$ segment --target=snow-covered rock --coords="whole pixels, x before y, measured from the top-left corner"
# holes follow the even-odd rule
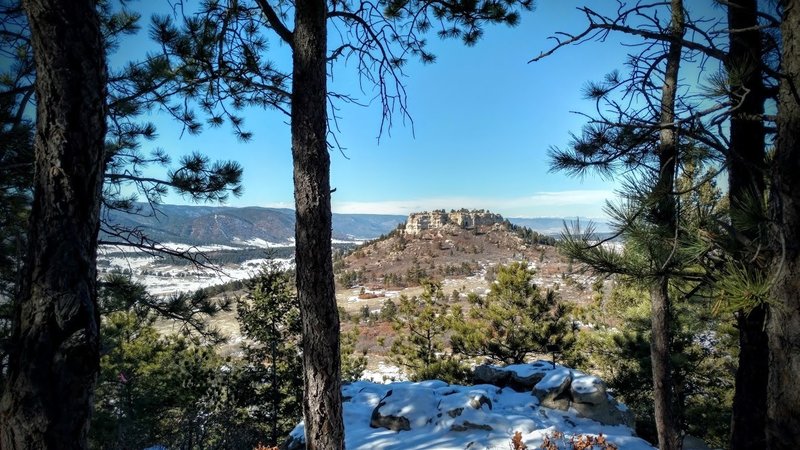
[[[588,375],[576,370],[561,366],[557,366],[545,361],[538,361],[531,364],[524,364],[501,367],[485,365],[476,367],[473,373],[473,379],[478,383],[492,384],[501,387],[508,387],[521,392],[531,392],[538,398],[540,406],[565,411],[572,409],[581,416],[595,420],[607,425],[617,425],[622,424],[633,427],[634,421],[633,415],[608,394],[606,385],[600,378]]]
[[[626,420],[608,420],[616,424],[601,423],[597,418],[608,419],[594,410],[600,409],[609,417],[615,414],[611,409],[630,415],[625,408],[608,395],[602,380],[565,367],[540,362],[531,364],[481,370],[505,381],[539,378],[533,386],[518,390],[507,384],[503,386],[485,383],[472,386],[450,385],[442,381],[406,382],[379,384],[366,381],[354,382],[343,387],[346,446],[349,450],[456,450],[507,449],[514,433],[519,432],[528,448],[539,448],[545,438],[562,432],[566,435],[603,435],[621,450],[653,450],[652,446],[634,435]],[[547,408],[535,392],[548,393],[556,392],[568,399],[567,408]],[[303,423],[293,430],[287,449],[303,449]],[[553,398],[554,405],[560,405],[557,393]],[[503,376],[498,372],[513,372]]]
[[[549,371],[553,369],[553,364],[543,361],[538,361],[531,364],[523,364],[511,365],[504,367],[500,367],[488,365],[481,365],[474,368],[473,375],[473,381],[477,384],[491,384],[500,387],[510,387],[518,391],[530,391],[536,384],[540,382]]]

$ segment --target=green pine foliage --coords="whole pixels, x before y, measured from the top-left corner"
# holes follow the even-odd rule
[[[248,422],[263,424],[269,438],[262,440],[277,445],[302,418],[303,381],[301,324],[299,305],[295,294],[293,273],[279,270],[274,267],[266,267],[251,283],[247,295],[239,301],[237,311],[240,329],[245,338],[243,363],[237,392],[248,394],[240,400],[239,406],[249,412]],[[344,381],[353,381],[360,378],[366,366],[366,356],[355,351],[359,334],[356,328],[341,337],[342,377]]]
[[[471,309],[466,313],[468,320],[453,322],[454,332],[451,339],[454,352],[473,357],[484,357],[495,363],[514,364],[523,363],[535,354],[551,354],[554,362],[561,356],[570,351],[575,340],[574,334],[575,326],[570,314],[570,306],[560,300],[554,291],[543,292],[533,282],[534,272],[524,263],[515,262],[498,268],[489,292],[484,298],[473,294],[468,297]]]
[[[709,303],[695,298],[674,303],[673,311],[671,352],[672,358],[672,376],[676,387],[675,406],[682,427],[687,433],[701,438],[713,447],[725,447],[729,438],[732,396],[737,350],[737,336],[731,320],[710,314]],[[600,374],[615,392],[616,397],[635,413],[637,434],[646,439],[655,439],[656,435],[652,397],[652,378],[650,362],[650,308],[649,297],[643,286],[633,280],[617,279],[608,299],[604,303],[598,302],[582,311],[588,320],[593,320],[594,329],[579,332],[575,351],[582,356],[577,367],[590,372]]]
[[[412,380],[439,379],[452,383],[465,382],[468,378],[468,370],[459,359],[447,351],[448,337],[453,319],[440,283],[428,280],[423,280],[423,294],[409,298],[401,295],[393,321],[393,327],[397,334],[390,349],[390,359],[406,371]]]
[[[208,318],[222,311],[230,311],[231,301],[226,298],[220,300],[214,299],[204,290],[199,290],[192,293],[177,293],[163,298],[154,296],[148,293],[145,286],[131,281],[130,277],[124,274],[109,274],[100,283],[99,303],[102,316],[116,312],[129,311],[133,312],[142,320],[150,316],[154,316],[171,321],[176,324],[181,332],[186,335],[192,334],[200,337],[205,341],[216,343],[224,342],[224,338],[219,331],[208,323]]]
[[[213,346],[203,345],[195,338],[160,334],[154,326],[152,317],[143,318],[135,313],[119,311],[105,317],[102,324],[102,344],[104,350],[95,398],[95,411],[90,432],[91,448],[108,449],[143,448],[158,444],[176,448],[186,448],[191,442],[225,440],[225,436],[211,426],[221,419],[220,403],[231,393],[225,388],[232,374],[221,370],[225,363]]]
[[[113,276],[103,281],[99,294],[101,315],[102,356],[90,436],[90,447],[101,449],[143,448],[157,444],[172,448],[189,448],[201,445],[205,448],[226,449],[251,448],[268,438],[268,430],[265,423],[256,417],[257,408],[250,408],[251,391],[245,364],[218,356],[218,334],[210,332],[204,324],[210,314],[216,311],[203,306],[204,302],[184,303],[177,298],[198,299],[197,294],[161,299],[150,296],[144,287],[122,276]],[[182,316],[179,312],[193,308],[198,315]],[[173,329],[177,323],[180,334],[165,334],[165,329]]]
[[[254,419],[267,425],[270,430],[270,442],[274,443],[289,432],[302,417],[302,398],[303,390],[300,313],[293,287],[292,273],[279,271],[273,268],[266,268],[253,280],[248,293],[238,304],[237,314],[242,334],[250,341],[244,345],[244,353],[243,388],[250,392],[245,406],[253,408]]]
[[[366,351],[358,352],[356,348],[360,332],[358,327],[354,327],[348,332],[342,333],[340,338],[341,354],[341,374],[343,382],[352,382],[360,379],[367,365],[367,360]]]
[[[398,307],[396,303],[391,299],[387,298],[382,304],[379,315],[380,320],[389,322],[394,321],[396,317],[398,312]]]
[[[208,315],[192,317],[187,321],[177,321],[181,334],[164,334],[162,325],[167,312],[177,313],[189,308],[202,310],[202,303],[184,303],[178,308],[176,297],[161,299],[150,296],[144,287],[121,275],[112,276],[102,282],[101,296],[103,351],[90,439],[92,448],[105,449],[145,448],[156,444],[171,448],[250,449],[261,443],[279,444],[302,418],[303,381],[300,314],[294,290],[293,273],[267,268],[251,281],[247,295],[238,302],[237,317],[244,341],[241,358],[230,359],[219,356],[216,336],[201,324]],[[359,330],[353,329],[342,337],[342,371],[344,380],[352,381],[360,378],[366,366],[366,356],[356,352]],[[193,299],[197,294],[183,297]]]

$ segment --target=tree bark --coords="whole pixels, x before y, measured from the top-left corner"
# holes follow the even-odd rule
[[[36,67],[37,122],[36,126],[34,191],[26,263],[15,308],[8,381],[0,401],[0,449],[85,449],[94,385],[99,366],[99,318],[96,295],[96,251],[103,169],[106,109],[106,72],[101,30],[94,0],[26,0],[24,4],[29,20]]]
[[[674,125],[678,77],[682,52],[680,41],[685,31],[683,5],[682,0],[671,0],[671,35],[676,38],[668,46],[660,110],[659,173],[654,191],[655,199],[653,217],[655,224],[666,231],[667,247],[664,253],[671,256],[671,240],[677,226],[674,184],[678,158],[678,145],[677,130]],[[665,274],[658,276],[651,290],[651,363],[653,375],[654,409],[659,449],[664,450],[680,450],[682,446],[678,420],[675,413],[671,369],[670,347],[671,341],[671,305],[669,295],[669,277]],[[667,256],[665,260],[655,262],[662,266],[659,271],[666,274],[670,262]]]
[[[728,163],[728,174],[731,217],[742,216],[753,202],[763,202],[765,190],[765,131],[762,119],[766,95],[762,78],[762,49],[761,36],[758,30],[757,0],[731,0],[727,7],[729,30],[747,30],[730,32],[730,47],[726,64],[731,85],[731,102],[733,106],[730,127],[730,141]],[[768,373],[768,342],[764,326],[766,318],[766,305],[757,305],[751,310],[741,310],[736,313],[740,347],[738,366],[735,379],[730,446],[731,450],[759,450],[765,447],[766,400]],[[747,248],[740,247],[733,250],[736,259],[743,261],[751,257]],[[759,239],[758,232],[740,230],[751,242]],[[752,270],[764,270],[755,266]]]
[[[332,225],[329,170],[330,164],[327,142],[326,92],[327,6],[325,0],[307,0],[296,3],[293,43],[293,77],[291,122],[296,212],[296,268],[298,298],[301,311],[303,331],[304,394],[304,410],[306,445],[309,450],[334,450],[344,448],[344,432],[342,419],[339,336],[339,319],[335,296],[331,246]]]
[[[777,125],[778,131],[770,189],[770,215],[773,225],[773,240],[776,263],[773,272],[775,277],[771,292],[772,302],[769,306],[767,329],[770,364],[767,398],[767,448],[776,450],[794,449],[800,441],[800,391],[797,384],[800,371],[800,175],[800,76],[800,0],[785,0],[781,2],[783,9],[781,31],[783,43],[782,48],[782,75],[779,92]]]
[[[671,342],[670,324],[671,320],[670,302],[668,290],[669,281],[668,277],[661,277],[655,286],[651,287],[651,319],[652,323],[651,352],[651,362],[653,378],[654,412],[658,438],[658,448],[664,450],[680,450],[682,446],[677,418],[674,410],[673,389],[670,346]]]

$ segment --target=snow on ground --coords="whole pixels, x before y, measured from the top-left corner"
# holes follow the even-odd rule
[[[275,264],[282,269],[287,269],[293,267],[294,262],[293,258],[283,259],[276,258],[270,259],[263,258],[248,260],[240,264],[221,266],[216,270],[188,265],[163,265],[160,259],[140,254],[131,254],[125,257],[119,256],[110,257],[100,256],[109,263],[99,268],[99,275],[102,276],[113,271],[121,271],[125,273],[129,273],[134,281],[144,284],[150,293],[157,296],[171,295],[180,292],[193,292],[200,289],[233,281],[253,278],[266,264]]]
[[[243,240],[235,236],[232,240],[234,244],[246,247],[268,248],[285,247],[290,247],[294,246],[294,239],[288,239],[283,242],[270,242],[260,238],[254,238],[246,240]]]
[[[368,381],[375,383],[384,383],[398,381],[406,381],[407,377],[398,366],[387,364],[383,362],[379,362],[376,370],[366,369],[362,374],[361,380]]]
[[[204,252],[209,252],[225,250],[241,250],[241,247],[217,244],[203,245],[193,245],[182,243],[165,242],[158,244],[167,249],[175,251]]]
[[[347,239],[339,239],[333,238],[331,242],[333,243],[331,244],[354,244],[359,245],[364,243],[368,241],[370,239],[362,238],[364,239],[359,238]]]
[[[635,436],[629,427],[622,425],[611,426],[581,417],[574,408],[564,411],[540,407],[538,398],[529,392],[520,392],[487,384],[472,386],[451,385],[439,380],[418,382],[399,382],[380,384],[367,381],[354,382],[343,387],[346,448],[353,450],[508,450],[514,433],[520,432],[524,443],[530,449],[539,448],[546,436],[560,445],[559,449],[566,449],[571,437],[579,435],[603,435],[620,450],[655,450],[649,443]],[[387,428],[371,426],[377,411],[383,416],[388,416],[390,421],[405,417],[408,430],[393,431]],[[524,377],[542,369],[523,364],[506,368]],[[546,374],[542,381],[545,385],[559,374],[570,369],[558,366]],[[293,439],[302,440],[304,430],[302,422],[290,433]],[[587,376],[583,388],[590,389],[596,377]],[[553,439],[563,433],[564,437]]]
[[[218,244],[194,245],[183,243],[166,242],[157,244],[159,247],[170,251],[195,253],[200,252],[209,252],[225,250],[242,250],[244,247]],[[147,255],[146,251],[132,247],[125,247],[113,245],[102,245],[98,247],[98,253],[101,255],[112,253],[118,253],[122,252],[132,255]]]

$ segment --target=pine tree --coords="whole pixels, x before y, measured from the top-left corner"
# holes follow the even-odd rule
[[[367,365],[367,360],[366,351],[359,353],[357,349],[357,345],[360,332],[358,327],[354,327],[348,332],[342,333],[341,340],[341,353],[342,381],[345,383],[356,381],[361,378]]]
[[[36,81],[37,113],[33,199],[25,265],[15,306],[7,378],[0,401],[0,447],[7,449],[85,448],[90,415],[92,394],[99,364],[99,316],[97,312],[96,271],[95,264],[104,155],[106,109],[105,96],[106,77],[104,43],[94,1],[63,2],[30,0],[24,3],[31,29],[30,40],[37,71]]]
[[[768,383],[767,410],[767,449],[790,449],[800,441],[800,393],[797,389],[797,369],[800,363],[800,258],[800,190],[798,174],[800,170],[800,97],[797,90],[800,80],[800,2],[793,0],[781,1],[782,71],[778,101],[778,135],[770,181],[769,214],[771,221],[772,250],[775,255],[771,272],[773,276],[770,291],[769,318],[767,324],[767,331],[770,354],[770,371]]]
[[[769,5],[747,0],[726,2],[727,21],[706,22],[686,14],[687,28],[704,30],[699,34],[676,37],[672,28],[636,21],[634,17],[643,17],[653,5],[636,4],[624,5],[610,17],[587,7],[582,8],[590,24],[584,32],[560,41],[556,48],[617,32],[641,37],[665,47],[680,44],[686,54],[701,55],[720,69],[721,75],[707,64],[700,65],[701,73],[709,73],[707,95],[694,96],[689,92],[680,96],[680,110],[676,117],[679,136],[690,146],[707,148],[705,159],[719,165],[708,181],[727,168],[731,200],[729,217],[721,221],[727,225],[721,228],[713,224],[701,232],[707,236],[706,242],[725,262],[715,261],[705,266],[708,284],[715,284],[722,289],[734,288],[724,294],[741,309],[736,312],[739,322],[741,347],[733,432],[730,445],[734,448],[761,448],[763,444],[762,425],[766,372],[764,368],[765,351],[763,326],[764,306],[736,295],[746,291],[744,284],[757,285],[765,278],[767,252],[757,250],[766,247],[764,230],[766,223],[763,211],[764,183],[764,147],[773,119],[763,114],[765,102],[774,95],[778,62],[776,28],[780,21],[768,9]],[[572,155],[556,152],[561,162],[585,163],[565,166],[598,168],[604,173],[617,162],[621,166],[637,165],[642,160],[627,151],[635,134],[616,124],[632,123],[647,126],[648,109],[622,108],[614,102],[606,104],[612,112],[601,112],[599,120],[593,120],[589,134],[609,144],[606,150],[598,150],[581,138]],[[630,61],[631,77],[625,79],[612,74],[604,84],[591,84],[586,92],[601,97],[621,86],[633,86],[639,76],[649,73],[644,64],[653,54],[649,46]],[[625,120],[609,118],[624,109],[632,113]],[[719,123],[730,123],[729,129],[717,128]],[[713,106],[709,108],[701,101],[710,101]],[[696,189],[707,182],[686,189]],[[619,128],[621,133],[608,133]]]
[[[143,286],[122,277],[102,285],[100,292],[102,356],[100,362],[100,372],[94,400],[94,412],[90,429],[89,442],[93,448],[124,449],[163,445],[169,448],[190,448],[197,445],[212,448],[249,448],[266,439],[266,427],[243,406],[241,398],[249,398],[250,386],[243,390],[244,368],[237,363],[218,356],[217,339],[208,339],[208,333],[194,328],[179,330],[179,334],[164,333],[162,312],[147,306],[153,301]],[[197,316],[198,322],[208,318]]]
[[[735,323],[729,314],[713,314],[709,307],[711,299],[700,297],[685,298],[673,292],[675,299],[670,346],[672,377],[676,385],[674,407],[681,431],[703,439],[709,446],[724,447],[729,440],[734,378],[731,368],[735,366],[737,348]],[[653,403],[652,372],[649,345],[651,328],[649,297],[644,283],[634,278],[614,276],[612,289],[602,312],[597,304],[591,308],[593,329],[579,333],[575,351],[582,356],[577,366],[582,370],[604,374],[604,379],[615,392],[615,396],[633,411],[636,418],[636,434],[648,440],[657,440]],[[626,249],[625,257],[636,258]]]
[[[554,291],[541,292],[533,282],[535,272],[523,263],[516,262],[497,269],[495,282],[491,284],[489,293],[483,298],[473,294],[469,296],[471,307],[468,314],[469,320],[454,323],[454,333],[451,339],[454,352],[473,357],[485,357],[496,363],[513,364],[525,363],[533,354],[552,354],[554,364],[557,355],[568,352],[574,340],[575,327],[569,313],[569,307],[558,299]]]
[[[244,375],[249,382],[246,389],[252,392],[248,404],[258,407],[259,415],[253,419],[270,425],[270,442],[277,445],[302,417],[302,396],[303,390],[301,328],[299,309],[293,287],[292,274],[268,268],[262,271],[252,282],[247,296],[238,303],[237,315],[242,334],[253,343],[244,345],[244,358],[248,363]]]
[[[262,423],[268,434],[261,439],[273,445],[279,445],[288,434],[303,417],[302,410],[303,389],[302,362],[303,350],[301,332],[300,310],[294,287],[293,273],[268,265],[250,283],[247,295],[237,303],[237,317],[242,334],[247,340],[243,349],[245,364],[237,378],[239,397],[236,403],[238,408],[250,411],[243,423]],[[366,366],[366,357],[355,352],[359,329],[355,328],[350,332],[342,335],[341,366],[344,381],[354,381],[360,378]]]
[[[441,284],[426,279],[423,283],[423,293],[418,297],[401,296],[393,325],[397,335],[390,349],[390,358],[407,372],[412,380],[440,379],[453,383],[465,382],[469,371],[460,361],[447,351],[447,334],[451,327],[452,319]]]
[[[143,318],[132,312],[114,312],[105,317],[102,330],[104,353],[101,359],[101,368],[95,399],[95,410],[89,438],[93,447],[110,449],[143,448],[157,444],[181,446],[193,441],[198,443],[211,436],[201,437],[211,423],[219,419],[213,416],[212,398],[222,393],[220,368],[224,364],[213,346],[199,344],[196,339],[160,334],[153,325],[153,316]]]
[[[197,153],[182,158],[179,165],[172,165],[170,156],[159,148],[148,154],[140,148],[155,137],[155,127],[141,115],[155,105],[162,105],[191,129],[199,132],[199,124],[191,121],[193,116],[172,95],[193,90],[199,81],[187,76],[187,66],[169,66],[162,57],[151,56],[142,61],[132,61],[122,68],[112,67],[103,87],[107,132],[105,136],[103,184],[100,215],[100,233],[96,243],[138,248],[149,253],[188,258],[199,264],[207,264],[202,255],[175,251],[161,245],[139,229],[125,227],[112,220],[115,211],[140,215],[159,214],[158,206],[167,190],[171,189],[196,201],[219,201],[240,192],[241,167],[231,161],[213,162]],[[30,22],[20,1],[11,1],[0,4],[0,22],[4,31],[0,36],[0,55],[6,63],[0,69],[0,162],[0,228],[2,255],[0,261],[0,387],[6,373],[7,355],[12,342],[10,338],[13,306],[19,295],[22,263],[27,253],[28,218],[33,199],[34,147],[30,112],[37,106],[34,88],[38,70],[34,62]],[[93,5],[104,40],[102,52],[112,54],[124,37],[136,31],[140,15],[121,6],[100,0]],[[191,315],[193,308],[208,309],[208,302],[197,297],[177,296],[171,300],[165,315]],[[145,171],[153,173],[152,165],[163,165],[166,173],[162,177],[144,176]]]

